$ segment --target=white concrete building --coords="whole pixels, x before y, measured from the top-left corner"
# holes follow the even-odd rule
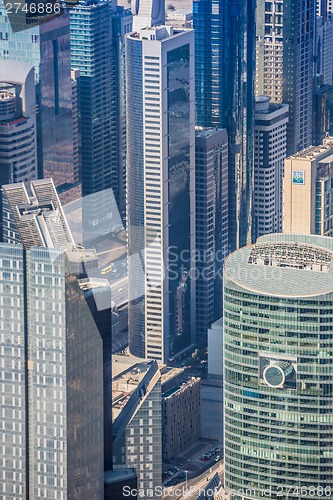
[[[192,259],[195,249],[195,170],[194,53],[194,30],[175,30],[167,25],[143,30],[126,35],[127,128],[127,176],[128,180],[127,197],[128,237],[129,261],[129,346],[131,354],[164,362],[191,348],[195,337],[195,279],[191,279]]]
[[[131,0],[131,8],[133,16],[133,30],[137,31],[141,29],[158,25],[165,25],[165,0]]]
[[[254,228],[253,233],[256,238],[264,234],[277,232],[281,232],[282,226],[282,184],[284,164],[284,159],[286,158],[287,142],[288,104],[270,103],[270,98],[266,96],[259,96],[256,98],[255,117],[254,154],[254,185],[253,198]]]

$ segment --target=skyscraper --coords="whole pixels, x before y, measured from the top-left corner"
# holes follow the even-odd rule
[[[128,184],[127,201],[129,268],[129,351],[136,356],[165,361],[190,348],[194,341],[195,327],[195,280],[190,277],[191,262],[195,247],[195,182],[194,163],[195,159],[194,94],[194,76],[193,31],[173,31],[172,27],[163,27],[145,29],[126,36],[127,128],[127,168]]]
[[[112,29],[111,14],[113,7],[113,2],[109,1],[88,0],[79,3],[70,13],[70,25],[71,65],[73,69],[79,69],[78,88],[79,123],[80,137],[80,154],[82,177],[82,195],[86,196],[112,187],[116,197],[118,188],[117,148],[116,79],[116,71],[112,48]],[[89,213],[82,213],[89,221],[92,226],[102,209],[98,202],[103,203],[103,198],[96,198],[94,207],[90,207]]]
[[[333,137],[327,137],[321,145],[308,148],[286,159],[285,163],[283,185],[283,232],[297,234],[313,234],[329,236],[333,236]]]
[[[118,181],[117,196],[118,210],[124,222],[126,214],[126,191],[127,187],[126,174],[126,77],[125,54],[125,35],[132,31],[132,15],[130,10],[117,6],[112,13],[112,43],[115,63],[116,65],[116,80],[117,132],[117,139],[116,143],[117,149]]]
[[[112,313],[111,290],[109,283],[107,279],[99,279],[83,278],[79,280],[80,289],[83,293],[99,332],[103,343],[103,397],[104,419],[104,471],[108,471],[112,470],[113,464],[113,448],[112,444],[113,440],[112,429]]]
[[[244,245],[251,239],[251,194],[253,170],[254,85],[255,53],[255,2],[251,0],[193,0],[193,22],[195,30],[196,120],[198,126],[226,128],[229,140],[229,243],[232,249]]]
[[[207,332],[213,322],[222,316],[222,272],[224,259],[229,252],[228,237],[228,137],[225,129],[219,130],[212,128],[196,127],[195,155],[196,195],[196,255],[197,276],[196,285],[196,321],[197,343],[207,347]]]
[[[316,61],[315,68],[315,75],[317,76],[322,75],[322,84],[327,85],[332,85],[333,79],[333,20],[326,19],[323,17],[316,17],[316,31],[315,54]]]
[[[303,495],[319,499],[323,491],[332,497],[333,485],[331,452],[333,444],[332,432],[333,414],[333,360],[331,347],[333,334],[332,308],[333,292],[333,239],[318,236],[273,234],[259,238],[256,244],[235,252],[226,259],[224,275],[224,373],[225,485],[233,500],[256,500],[264,497],[298,499]]]
[[[73,131],[70,60],[69,19],[68,15],[63,15],[36,26],[20,31],[13,30],[3,2],[0,2],[0,31],[3,35],[0,41],[0,58],[6,60],[13,60],[30,64],[35,67],[36,91],[36,102],[38,106],[37,123],[37,146],[39,178],[46,177],[52,177],[60,195],[68,200],[73,199],[81,194],[76,184],[75,171],[73,161]],[[18,14],[15,18],[15,23],[20,24],[21,19]]]
[[[2,413],[1,470],[0,493],[3,498],[23,499],[30,498],[48,498],[56,500],[79,499],[89,497],[102,498],[104,486],[103,447],[103,351],[102,340],[77,279],[77,267],[84,257],[84,252],[75,248],[52,181],[41,181],[32,184],[33,197],[29,199],[22,183],[4,186],[8,209],[14,211],[13,218],[21,243],[0,244],[1,286],[4,299],[0,309],[0,354],[3,377],[0,386]]]
[[[270,96],[273,102],[282,102],[289,105],[289,113],[287,153],[290,155],[312,144],[312,113],[313,69],[313,48],[315,32],[315,20],[316,4],[314,0],[309,1],[291,0],[258,0],[256,14],[256,34],[257,38],[256,47],[256,94]]]
[[[270,98],[266,96],[259,96],[256,99],[255,112],[254,155],[253,223],[253,234],[256,238],[264,234],[273,233],[282,231],[282,183],[284,168],[284,161],[286,157],[287,139],[288,105],[276,103],[270,103]]]

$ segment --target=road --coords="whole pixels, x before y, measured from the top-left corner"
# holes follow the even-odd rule
[[[217,471],[219,475],[223,485],[224,473],[224,463],[221,461],[211,467],[199,476],[188,480],[187,482],[180,483],[174,486],[175,487],[166,488],[163,498],[167,499],[180,500],[197,500],[198,496],[202,492]],[[177,496],[178,492],[182,493]]]

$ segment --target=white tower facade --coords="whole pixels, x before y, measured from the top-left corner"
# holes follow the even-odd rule
[[[253,201],[254,221],[254,232],[255,238],[265,234],[272,233],[281,232],[282,228],[282,186],[284,167],[284,161],[286,157],[287,147],[288,104],[270,103],[270,98],[266,96],[259,96],[256,98],[255,117],[255,126],[254,167],[254,197]]]
[[[126,43],[127,85],[127,160],[128,190],[127,194],[129,263],[129,345],[132,355],[165,361],[190,348],[194,344],[195,326],[195,280],[190,278],[191,259],[195,249],[195,169],[194,62],[194,31],[173,31],[173,27],[163,27],[149,28],[127,35]]]
[[[140,30],[141,28],[145,28],[160,25],[164,25],[165,21],[165,0],[132,0],[131,4],[131,8],[133,16],[133,30],[136,31]]]

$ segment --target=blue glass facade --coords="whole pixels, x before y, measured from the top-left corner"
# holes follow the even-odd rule
[[[119,92],[124,90],[118,87],[118,71],[117,62],[122,63],[121,59],[117,61],[119,49],[121,58],[121,47],[117,37],[124,38],[124,33],[121,33],[121,22],[115,23],[112,18],[118,14],[112,11],[112,2],[87,1],[81,3],[70,11],[71,51],[71,62],[72,68],[79,69],[78,88],[79,123],[80,139],[80,156],[82,176],[82,195],[86,196],[107,189],[112,189],[119,206],[120,212],[124,212],[123,176],[124,168],[124,155],[119,149],[123,144],[124,120],[118,118],[123,103],[119,99]],[[91,224],[103,210],[103,203],[100,197],[84,216]],[[113,38],[112,24],[119,34]]]
[[[0,2],[0,32],[2,36],[0,43],[0,57],[4,59],[13,60],[30,63],[35,67],[37,104],[39,111],[37,115],[38,165],[39,177],[52,177],[60,193],[72,187],[77,179],[73,164],[73,127],[70,64],[70,50],[69,17],[65,15],[26,30],[13,32],[12,26],[9,20],[3,2]]]
[[[191,234],[190,219],[191,206],[190,201],[190,175],[191,171],[190,152],[190,143],[189,138],[191,134],[190,103],[190,48],[188,44],[167,52],[167,83],[168,91],[167,95],[168,119],[168,175],[169,179],[168,188],[169,212],[168,216],[169,246],[174,249],[178,257],[172,261],[172,272],[169,277],[170,325],[169,342],[170,356],[173,356],[191,344],[191,316],[190,312],[191,302],[190,275],[189,277],[190,261],[186,264],[181,256],[185,254],[190,255],[191,249],[190,238]]]
[[[227,129],[229,141],[229,241],[231,249],[245,245],[251,236],[251,199],[254,113],[255,25],[255,2],[251,0],[195,0],[193,4],[193,19],[195,31],[196,77],[196,124],[202,126],[213,126]]]

